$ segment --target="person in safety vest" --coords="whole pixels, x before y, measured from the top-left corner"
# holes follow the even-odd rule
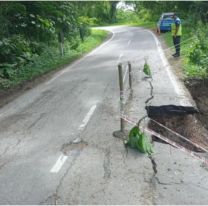
[[[179,57],[180,55],[180,45],[182,33],[182,27],[180,18],[174,13],[172,17],[174,21],[171,25],[171,31],[173,38],[173,43],[175,47],[176,53],[172,55],[174,56],[172,57]]]

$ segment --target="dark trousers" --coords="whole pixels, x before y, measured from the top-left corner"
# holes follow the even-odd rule
[[[178,55],[180,55],[180,48],[181,36],[176,36],[174,37],[173,35],[173,43],[175,47],[176,53]]]

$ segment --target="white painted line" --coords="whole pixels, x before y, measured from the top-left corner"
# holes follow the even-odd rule
[[[93,105],[90,109],[88,113],[86,115],[82,122],[83,123],[79,126],[78,130],[80,131],[84,129],[92,116],[97,106],[95,105]]]
[[[130,45],[131,41],[130,39],[128,42],[128,47]]]
[[[51,169],[50,172],[53,173],[58,173],[61,168],[67,159],[68,157],[62,154],[61,156],[60,154],[60,156],[54,165]]]
[[[45,85],[49,85],[50,84],[56,79],[65,73],[69,71],[69,69],[70,69],[75,66],[81,62],[86,58],[92,55],[107,44],[114,38],[115,34],[114,32],[111,32],[112,34],[111,38],[109,39],[104,43],[99,46],[89,53],[84,56],[79,60],[78,60],[73,63],[68,67],[63,70],[54,76],[52,79],[45,83]]]
[[[62,154],[61,156],[60,154],[60,156],[54,165],[51,169],[50,172],[53,173],[58,173],[60,169],[61,169],[68,157]],[[81,131],[84,129],[92,116],[97,106],[95,105],[94,105],[90,108],[89,112],[86,115],[82,122],[83,123],[79,126],[78,130]],[[76,139],[75,142],[79,140],[77,139]]]

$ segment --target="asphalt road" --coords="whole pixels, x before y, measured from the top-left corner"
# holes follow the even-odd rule
[[[178,82],[172,72],[156,38],[151,32],[140,28],[119,26],[104,28],[112,32],[111,38],[105,43],[83,58],[56,74],[49,80],[32,89],[0,109],[0,204],[7,204],[203,204],[207,204],[208,200],[207,192],[208,188],[208,182],[207,169],[201,163],[169,145],[155,144],[155,156],[158,166],[158,174],[159,182],[152,179],[153,172],[151,163],[147,157],[131,150],[126,151],[121,140],[113,137],[112,132],[119,129],[119,97],[117,63],[131,61],[134,73],[134,79],[133,83],[134,93],[127,115],[136,120],[145,113],[145,101],[151,89],[145,80],[141,70],[145,58],[147,58],[153,73],[154,98],[151,102],[152,105],[174,104],[179,105],[192,105],[193,103],[186,90]],[[71,144],[81,141],[79,144]]]

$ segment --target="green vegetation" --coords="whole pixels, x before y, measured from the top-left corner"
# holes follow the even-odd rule
[[[208,36],[208,26],[202,26],[204,27],[196,26],[199,28],[188,27],[184,26],[183,29],[183,33],[181,47],[181,55],[183,67],[185,73],[188,78],[196,77],[201,78],[207,78],[208,74],[208,54],[207,56],[208,48],[207,38]],[[172,40],[172,36],[168,33],[163,34],[163,35],[168,47],[172,47],[173,45]]]
[[[128,10],[117,7],[119,1],[98,1],[94,2],[88,1],[55,1],[51,2],[43,1],[24,1],[20,2],[0,1],[0,22],[1,26],[0,33],[0,88],[9,88],[31,79],[70,62],[99,44],[107,34],[105,32],[92,30],[90,28],[97,25],[122,24],[126,24],[134,26],[141,26],[147,28],[155,28],[159,17],[162,12],[173,11],[178,12],[183,22],[183,36],[182,41],[193,37],[197,38],[182,44],[182,57],[184,65],[184,70],[188,77],[202,77],[204,78],[208,76],[208,42],[207,44],[208,30],[207,22],[208,20],[208,2],[201,2],[153,1],[126,1],[126,4],[135,9]],[[171,37],[168,33],[163,35],[168,44],[172,47],[172,41]]]
[[[145,75],[146,74],[148,77],[152,77],[150,68],[149,64],[148,64],[146,59],[145,58],[145,63],[143,67],[143,71]]]
[[[58,68],[62,66],[70,63],[74,60],[78,58],[85,53],[88,52],[97,46],[106,38],[108,34],[106,31],[98,30],[93,29],[90,36],[86,37],[85,41],[80,43],[76,50],[71,50],[68,42],[65,46],[65,52],[63,56],[60,56],[59,50],[55,47],[53,47],[45,48],[44,52],[39,56],[38,55],[34,57],[33,57],[32,61],[27,64],[22,66],[18,69],[10,69],[9,66],[7,70],[7,74],[3,74],[8,76],[8,78],[1,78],[0,76],[0,88],[3,89],[10,88],[19,84],[27,80],[30,80],[40,75]],[[0,71],[5,73],[5,70]]]
[[[37,1],[29,2],[10,2],[2,1],[0,4],[0,22],[1,26],[0,33],[0,88],[5,89],[20,84],[25,81],[33,78],[68,63],[77,58],[83,53],[87,52],[93,48],[101,42],[107,34],[106,32],[93,30],[91,31],[90,26],[96,25],[105,22],[114,22],[116,17],[115,15],[117,2],[111,2],[107,1],[103,2],[56,2]]]
[[[162,12],[170,12],[170,11],[178,13],[182,20],[183,28],[183,32],[181,48],[182,60],[184,72],[188,78],[196,77],[199,78],[208,78],[208,40],[207,42],[208,34],[208,12],[207,14],[208,6],[208,2],[193,2],[173,2],[175,1],[169,2],[147,2],[135,2],[135,6],[137,14],[140,18],[139,26],[143,26],[147,28],[156,29],[156,24]],[[168,46],[169,47],[173,47],[172,37],[170,33],[162,34]]]

